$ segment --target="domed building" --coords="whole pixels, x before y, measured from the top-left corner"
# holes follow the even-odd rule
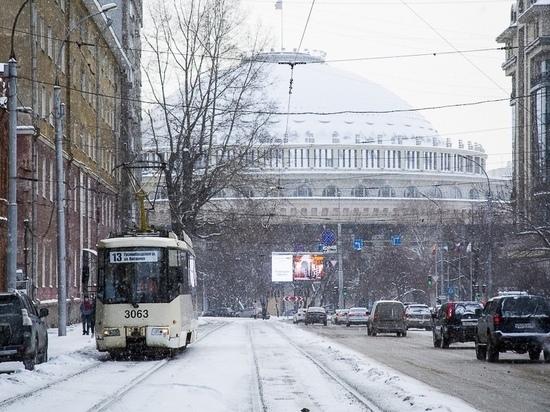
[[[266,92],[278,105],[280,113],[269,118],[269,147],[256,147],[249,156],[255,160],[247,173],[267,184],[227,188],[211,201],[211,207],[217,210],[230,204],[234,206],[252,200],[268,208],[275,221],[298,221],[306,223],[341,222],[403,223],[424,221],[467,222],[472,211],[486,204],[489,189],[493,198],[507,198],[507,179],[491,179],[490,183],[485,171],[487,157],[482,146],[474,142],[441,138],[430,122],[394,93],[360,76],[326,64],[322,52],[309,53],[271,52],[258,56],[265,64],[270,82]],[[167,220],[168,214],[157,206],[155,221]],[[294,64],[292,82],[290,61]]]

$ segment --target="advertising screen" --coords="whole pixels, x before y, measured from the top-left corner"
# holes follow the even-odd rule
[[[303,254],[293,256],[293,281],[309,280],[318,281],[322,279],[325,275],[324,268],[324,255]]]
[[[293,282],[293,254],[282,254],[272,253],[272,282]]]

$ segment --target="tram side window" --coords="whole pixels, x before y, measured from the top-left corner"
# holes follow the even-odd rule
[[[186,284],[187,261],[185,252],[178,250],[169,250],[169,266],[167,282],[167,286],[168,296],[171,301],[178,295],[181,294],[189,293]]]

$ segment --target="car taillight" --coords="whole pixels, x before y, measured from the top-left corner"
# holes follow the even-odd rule
[[[452,318],[454,310],[454,305],[451,305],[451,304],[447,306],[446,313],[446,319],[448,320]]]
[[[502,319],[501,315],[497,314],[496,313],[493,317],[493,322],[494,326],[500,326]]]
[[[375,314],[373,317],[374,320],[378,320],[379,318],[378,314]]]
[[[27,309],[21,309],[22,316],[23,326],[32,326],[32,321],[28,315],[28,313]]]

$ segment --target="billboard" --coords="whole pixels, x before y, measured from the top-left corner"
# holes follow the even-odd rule
[[[276,253],[272,253],[272,282],[293,282],[293,254]]]
[[[293,280],[296,281],[308,280],[319,281],[325,276],[324,265],[324,256],[317,254],[294,254],[292,258],[293,262]]]

